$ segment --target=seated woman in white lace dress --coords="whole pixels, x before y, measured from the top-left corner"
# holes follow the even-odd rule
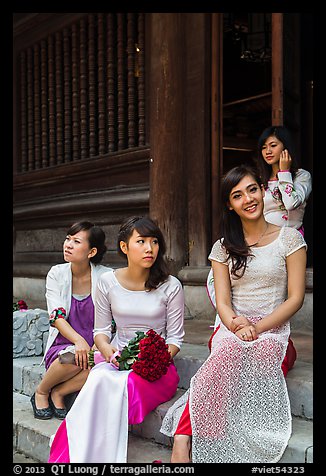
[[[251,463],[270,463],[279,461],[291,437],[292,418],[287,388],[281,365],[286,351],[290,329],[290,318],[302,307],[305,291],[306,245],[301,233],[294,228],[277,226],[269,223],[264,219],[263,206],[264,190],[255,171],[247,166],[240,166],[228,171],[221,184],[221,208],[220,239],[216,241],[209,256],[213,267],[218,312],[221,322],[212,339],[210,355],[191,380],[189,389],[168,411],[163,421],[161,432],[174,438],[171,462],[178,463],[194,462]]]

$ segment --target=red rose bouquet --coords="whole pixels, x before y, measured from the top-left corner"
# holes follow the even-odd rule
[[[167,373],[167,369],[171,362],[171,355],[165,342],[165,340],[152,329],[151,329],[145,333],[141,331],[136,331],[136,337],[130,340],[126,346],[122,350],[120,355],[115,358],[119,364],[119,370],[132,370],[143,378],[151,382],[156,380]],[[90,351],[89,364],[91,367],[103,359],[98,360],[97,355],[99,352]]]
[[[152,329],[151,329],[145,333],[140,331],[136,332],[136,337],[130,340],[127,346],[125,346],[120,355],[116,359],[119,363],[119,370],[127,370],[131,369],[142,377],[149,381],[154,381],[166,374],[169,365],[171,361],[171,356],[168,350],[168,346],[165,342],[165,340]]]

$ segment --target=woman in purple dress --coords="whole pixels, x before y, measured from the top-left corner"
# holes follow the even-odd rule
[[[49,335],[42,363],[45,361],[46,372],[31,399],[34,417],[40,419],[49,419],[53,416],[63,420],[67,412],[65,407],[64,396],[80,390],[86,381],[89,372],[88,361],[88,352],[94,344],[93,336],[94,316],[94,295],[99,276],[110,269],[100,264],[106,250],[105,241],[105,233],[101,228],[87,221],[82,221],[71,226],[63,243],[63,256],[66,263],[53,266],[49,271],[46,280],[46,297],[50,323]]]

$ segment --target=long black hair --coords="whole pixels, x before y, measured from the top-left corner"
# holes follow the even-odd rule
[[[67,235],[72,235],[72,236],[81,231],[88,231],[88,240],[90,248],[97,248],[97,253],[89,259],[93,264],[97,264],[101,262],[105,253],[107,249],[105,242],[106,237],[104,231],[99,226],[95,225],[89,221],[82,221],[74,223],[67,232]]]
[[[275,136],[278,140],[282,142],[284,149],[287,149],[292,159],[291,164],[291,169],[292,177],[294,178],[298,170],[298,165],[293,144],[292,137],[289,130],[284,126],[271,126],[263,130],[258,140],[257,147],[257,167],[263,184],[266,190],[268,185],[268,181],[271,175],[271,165],[267,164],[263,157],[262,153],[262,149],[268,137]]]
[[[162,232],[154,220],[147,216],[134,216],[129,218],[124,222],[122,224],[118,233],[117,244],[118,251],[120,255],[126,258],[126,256],[122,251],[120,247],[120,240],[128,244],[130,238],[135,230],[143,237],[154,237],[158,240],[159,248],[157,257],[153,265],[150,270],[148,279],[145,284],[145,288],[149,290],[156,289],[159,284],[165,281],[169,275],[169,268],[165,257],[166,245]]]
[[[252,255],[250,248],[247,244],[245,239],[241,220],[238,214],[233,210],[229,209],[229,203],[231,190],[246,176],[250,175],[259,186],[261,185],[261,180],[257,171],[251,166],[243,164],[230,169],[222,179],[220,193],[220,209],[219,232],[220,238],[223,238],[223,246],[226,250],[228,257],[232,261],[231,274],[236,278],[240,278],[245,271],[248,257]]]

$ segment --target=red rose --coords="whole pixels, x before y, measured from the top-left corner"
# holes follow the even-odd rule
[[[151,329],[145,333],[139,331],[135,333],[138,337],[132,338],[122,351],[120,356],[117,358],[120,370],[127,370],[131,369],[143,378],[149,381],[154,381],[166,374],[171,361],[171,356],[168,349],[168,346],[163,338],[152,329]]]

